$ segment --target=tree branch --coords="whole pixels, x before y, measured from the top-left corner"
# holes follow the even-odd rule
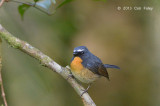
[[[2,42],[0,37],[0,83],[1,89],[1,93],[5,106],[8,106],[7,101],[5,95],[3,84],[2,75],[2,51],[1,50]]]
[[[0,3],[0,8],[2,6],[4,2],[8,2],[8,0],[1,0]]]
[[[28,43],[17,38],[12,35],[0,25],[0,37],[4,39],[14,48],[18,49],[31,56],[38,60],[45,66],[49,68],[53,71],[58,73],[59,74],[68,81],[75,90],[80,97],[81,97],[83,102],[85,106],[96,106],[96,105],[91,98],[88,93],[86,93],[81,96],[82,93],[84,89],[81,85],[77,83],[77,82],[74,78],[70,77],[68,80],[68,78],[70,75],[70,70],[68,68],[64,67],[61,66],[51,59],[51,58],[44,54],[39,50],[32,46]]]

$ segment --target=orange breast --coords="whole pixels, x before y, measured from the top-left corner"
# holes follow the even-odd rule
[[[83,65],[82,64],[83,60],[79,57],[75,57],[71,63],[70,66],[71,66],[71,70],[74,71],[79,72],[83,69]]]

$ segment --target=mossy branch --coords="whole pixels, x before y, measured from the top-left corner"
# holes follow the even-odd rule
[[[52,71],[56,72],[62,76],[62,77],[66,79],[75,90],[80,97],[81,97],[83,102],[85,106],[96,106],[96,105],[91,98],[88,93],[86,93],[81,96],[82,93],[84,89],[78,82],[77,84],[77,81],[73,78],[72,77],[68,78],[70,75],[70,69],[66,67],[63,67],[58,64],[54,61],[48,56],[44,54],[39,50],[28,43],[19,39],[15,37],[6,30],[0,25],[0,37],[4,39],[14,48],[18,49],[40,61],[41,63],[42,64],[47,67],[51,69]]]

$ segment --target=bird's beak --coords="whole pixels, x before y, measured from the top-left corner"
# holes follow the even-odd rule
[[[73,52],[73,55],[76,56],[78,55],[78,52]]]

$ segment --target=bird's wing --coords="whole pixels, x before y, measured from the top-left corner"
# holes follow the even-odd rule
[[[92,71],[92,72],[96,74],[101,75],[109,79],[109,76],[107,71],[100,59],[97,57],[96,58],[96,59],[91,60],[87,63],[85,67]]]
[[[109,79],[109,76],[107,70],[102,63],[99,67],[98,71],[100,74],[101,75]]]
[[[99,71],[98,73],[99,63],[91,62],[86,64],[86,68],[87,68],[94,73],[100,75]]]
[[[86,60],[81,63],[85,66],[83,67],[85,67],[92,71],[94,73],[100,75],[100,73],[98,71],[100,64],[102,64],[101,60],[97,57],[93,55],[91,55],[90,58],[86,59],[84,59]]]
[[[107,68],[114,68],[119,69],[121,68],[115,65],[105,64],[104,63],[104,67]]]

